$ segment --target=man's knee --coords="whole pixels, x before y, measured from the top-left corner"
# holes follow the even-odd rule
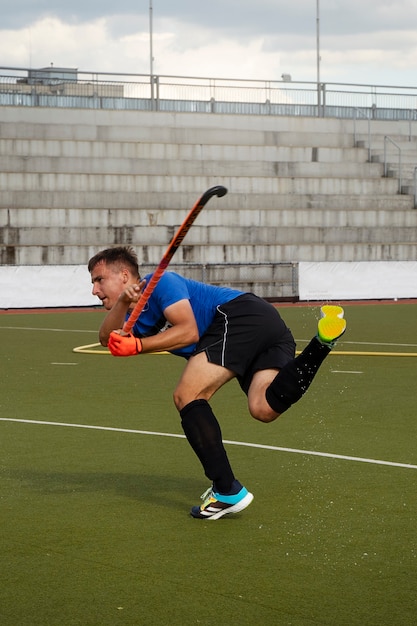
[[[280,415],[270,407],[266,401],[261,403],[249,403],[249,412],[253,418],[264,423],[269,423],[273,421]]]
[[[174,404],[177,410],[179,411],[187,405],[188,403],[184,397],[184,396],[179,388],[178,387],[174,390],[173,394],[173,398]]]
[[[187,405],[195,400],[201,399],[204,400],[209,400],[209,396],[208,396],[203,392],[196,393],[195,390],[188,389],[186,386],[179,385],[173,392],[173,398],[174,404],[177,410],[180,411]]]

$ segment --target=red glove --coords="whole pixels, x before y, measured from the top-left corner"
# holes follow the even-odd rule
[[[130,334],[123,336],[116,332],[111,332],[108,343],[108,347],[113,356],[129,356],[136,355],[142,352],[142,344],[140,339]]]

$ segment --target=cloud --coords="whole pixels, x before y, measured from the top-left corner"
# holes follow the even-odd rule
[[[20,31],[10,30],[1,32],[0,52],[6,66],[33,67],[43,67],[52,63],[57,67],[76,67],[80,70],[137,73],[149,73],[150,61],[150,42],[148,32],[133,32],[113,39],[110,21],[105,18],[81,24],[65,23],[56,18],[45,18]],[[166,20],[165,31],[154,34],[154,72],[169,75],[194,76],[213,76],[235,78],[260,77],[266,79],[276,72],[279,59],[275,52],[270,54],[263,52],[263,39],[256,39],[243,43],[227,39],[212,39],[209,31],[204,29],[193,33],[184,46],[184,40],[187,30],[184,26]],[[263,56],[263,63],[258,62]]]
[[[316,2],[312,0],[257,0],[214,0],[204,4],[189,0],[154,0],[153,5],[153,35],[154,73],[172,75],[279,80],[283,73],[290,73],[295,81],[314,81],[316,77]],[[75,0],[71,3],[60,0],[16,0],[3,6],[0,30],[0,57],[4,66],[43,67],[52,63],[56,66],[76,67],[85,71],[147,74],[150,68],[149,1],[126,0],[122,3],[106,0]],[[323,81],[414,84],[414,63],[417,41],[417,3],[412,0],[329,0],[320,0],[320,33],[321,77]]]
[[[5,65],[11,65],[35,67],[42,67],[52,63],[56,66],[81,67],[93,52],[96,61],[105,51],[106,55],[111,51],[107,48],[111,43],[106,36],[105,19],[94,22],[76,26],[48,17],[36,22],[30,27],[19,30],[10,30],[1,32],[0,55],[6,60]]]

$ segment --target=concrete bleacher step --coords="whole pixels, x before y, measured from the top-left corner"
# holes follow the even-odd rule
[[[96,176],[111,175],[155,176],[159,175],[179,177],[186,171],[188,176],[215,176],[220,170],[223,176],[270,177],[309,177],[380,178],[383,172],[382,164],[372,163],[337,162],[333,163],[324,162],[287,162],[259,160],[209,160],[205,159],[184,161],[177,159],[132,159],[72,157],[36,157],[0,156],[0,172],[12,174],[75,174]]]
[[[350,148],[354,147],[351,134],[307,132],[301,133],[296,131],[258,130],[251,127],[243,132],[238,128],[206,127],[167,127],[157,122],[154,127],[138,124],[130,126],[111,125],[103,126],[96,124],[88,125],[80,123],[76,124],[64,123],[37,123],[18,123],[0,124],[0,138],[4,139],[71,140],[82,140],[112,142],[145,142],[189,144],[196,143],[196,135],[200,144],[271,146],[282,145],[286,146],[341,147]]]
[[[113,211],[115,221],[119,212],[130,210],[134,216],[136,211],[146,211],[149,215],[164,212],[179,210],[183,218],[206,188],[201,187],[198,191],[150,192],[121,191],[117,192],[68,190],[51,193],[34,188],[30,193],[23,190],[7,190],[0,192],[0,209],[9,210],[29,210],[40,213],[46,221],[54,219],[54,214],[60,211],[84,210],[87,219],[90,212],[96,210],[99,221],[101,212]],[[203,213],[214,211],[218,206],[223,213],[230,211],[250,210],[254,212],[255,218],[262,211],[274,212],[284,210],[314,210],[342,211],[350,210],[373,211],[382,210],[395,212],[413,208],[413,199],[410,195],[383,194],[379,188],[374,194],[338,194],[296,193],[290,194],[274,193],[264,194],[259,192],[248,194],[229,186],[229,194],[221,199],[213,199]],[[224,182],[216,178],[212,178],[210,186]],[[236,220],[234,213],[231,219]],[[181,220],[172,223],[181,223]]]
[[[189,176],[185,175],[170,176],[161,174],[157,175],[74,174],[62,173],[16,173],[0,172],[0,188],[6,189],[10,192],[19,191],[30,193],[43,190],[47,193],[53,194],[56,192],[73,190],[74,194],[82,192],[109,193],[113,192],[158,193],[163,190],[166,192],[193,191],[197,194],[213,185],[214,174]],[[364,178],[335,177],[249,176],[219,176],[217,183],[245,194],[333,194],[397,194],[398,182],[391,178]]]
[[[129,142],[115,141],[111,142],[55,139],[51,140],[23,139],[0,139],[0,155],[8,157],[13,156],[27,159],[33,157],[42,158],[51,157],[87,159],[98,159],[102,158],[113,159],[177,159],[182,161],[205,160],[251,161],[255,160],[287,162],[354,163],[363,163],[367,161],[368,153],[367,149],[339,147],[292,146],[280,145],[269,146],[261,145],[249,145],[185,143]]]
[[[415,261],[417,253],[417,243],[413,242],[357,243],[341,243],[265,244],[262,248],[257,244],[240,244],[219,245],[207,244],[195,246],[185,244],[179,248],[176,257],[177,263],[194,264],[241,264],[243,259],[248,263],[297,263],[303,261],[348,261],[352,262],[371,261]],[[85,265],[98,249],[97,243],[89,245],[62,245],[51,243],[40,246],[26,246],[18,244],[11,246],[0,244],[0,263],[20,265],[66,264]],[[135,246],[140,263],[150,264],[156,268],[166,247],[153,244]]]
[[[210,226],[194,226],[188,234],[184,246],[231,246],[253,244],[260,247],[273,245],[336,244],[390,243],[395,240],[404,243],[417,242],[417,227],[401,226],[350,226],[338,227],[305,225],[301,226],[258,226],[254,227],[238,226],[228,229],[222,225]],[[6,229],[2,243],[6,245],[43,245],[45,241],[51,241],[58,245],[87,245],[93,243],[98,246],[105,247],[110,244],[131,244],[136,246],[168,244],[172,237],[172,228],[168,226],[84,227],[80,228],[68,227],[19,228],[18,236],[15,229]]]
[[[416,226],[416,213],[407,207],[394,209],[354,210],[315,209],[309,208],[271,210],[267,209],[233,209],[227,210],[207,207],[199,215],[193,228],[218,227],[225,229],[239,228],[250,229],[260,227],[309,227],[336,228],[353,227],[357,228],[386,227],[403,227],[412,228]],[[0,209],[0,226],[5,234],[4,239],[8,230],[32,229],[34,231],[53,228],[72,228],[75,232],[79,229],[97,228],[106,229],[124,229],[156,227],[164,229],[172,236],[173,230],[181,224],[187,213],[184,209],[170,209],[154,210],[138,209],[134,210],[124,209],[117,210],[109,209],[68,209],[57,211],[46,209],[28,209]],[[161,229],[160,234],[161,242],[166,239],[167,233]]]
[[[390,132],[382,133],[371,132],[370,136],[363,134],[356,135],[356,146],[362,148],[367,148],[371,146],[372,150],[383,150],[386,144],[388,150],[396,150],[394,143],[400,146],[401,150],[408,151],[417,150],[417,138],[408,136],[408,133],[404,134],[399,134]]]
[[[393,149],[387,150],[384,155],[383,147],[379,149],[373,149],[371,159],[372,162],[377,163],[385,163],[385,156],[388,163],[398,163],[400,151]],[[417,148],[414,146],[410,147],[406,144],[405,148],[401,148],[401,160],[404,164],[409,163],[411,164],[416,162],[417,158]]]
[[[401,174],[403,179],[412,179],[417,168],[414,162],[410,164],[404,163],[406,164],[402,163],[401,168]],[[388,177],[393,177],[398,178],[400,170],[397,164],[388,163],[387,174]]]

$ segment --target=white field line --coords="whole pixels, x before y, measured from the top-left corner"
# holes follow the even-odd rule
[[[36,331],[59,332],[82,333],[94,333],[98,335],[98,329],[96,330],[65,329],[59,328],[43,328],[29,327],[7,326],[0,326],[0,330],[4,329],[11,330],[15,330],[22,331],[20,330],[29,331]]]
[[[316,451],[306,450],[252,443],[228,440],[223,441],[227,444],[266,450],[316,456],[334,459],[395,467],[411,469],[417,469],[417,465],[351,456]],[[55,426],[77,428],[106,431],[157,436],[185,439],[185,435],[181,434],[166,433],[154,431],[148,431],[111,427],[70,423],[64,423],[45,421],[31,420],[12,418],[0,418],[0,421],[39,425]]]

